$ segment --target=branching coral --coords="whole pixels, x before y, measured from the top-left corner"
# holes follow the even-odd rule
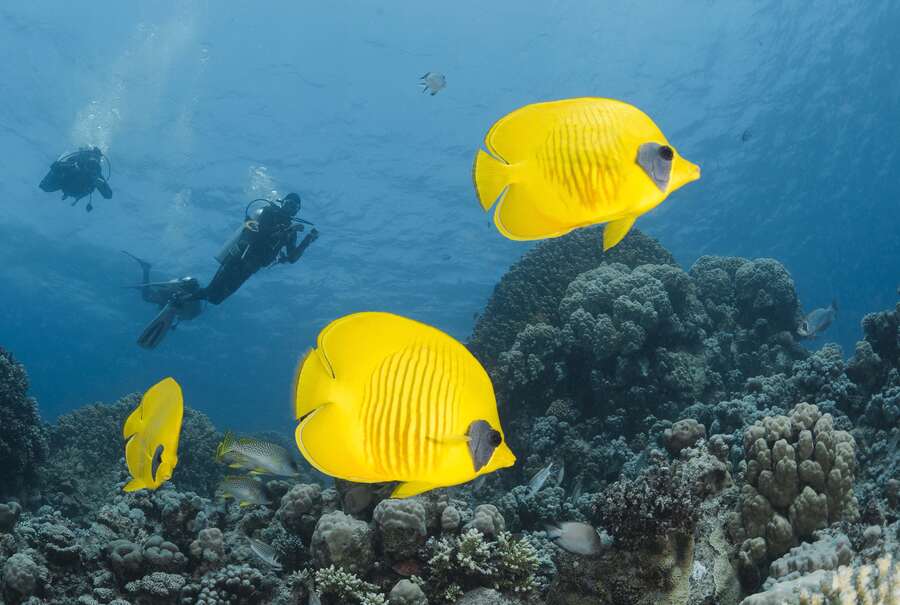
[[[507,592],[526,594],[535,592],[539,585],[536,574],[540,565],[539,556],[536,549],[526,540],[516,540],[507,532],[498,533],[496,540],[490,540],[473,527],[457,537],[430,538],[426,546],[429,555],[427,568],[429,573],[426,586],[430,597],[437,603],[453,602],[466,590],[479,586],[488,587]]]

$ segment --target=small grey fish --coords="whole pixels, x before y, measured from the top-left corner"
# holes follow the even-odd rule
[[[420,84],[422,87],[422,92],[429,92],[431,96],[433,96],[446,87],[446,77],[442,73],[431,71],[424,74],[420,79]]]
[[[244,507],[255,504],[262,505],[270,504],[264,493],[262,486],[259,481],[247,476],[227,476],[220,482],[217,493],[220,497],[226,499],[231,498],[238,502],[240,507]]]
[[[825,331],[831,325],[835,318],[838,309],[836,301],[832,301],[831,305],[826,308],[818,308],[809,313],[799,326],[797,332],[802,338],[809,339],[815,339],[817,335]]]
[[[227,464],[232,468],[240,468],[255,474],[295,477],[299,475],[296,463],[289,452],[284,448],[276,444],[251,438],[237,438],[229,431],[217,448],[216,455],[216,460]]]
[[[546,525],[545,529],[549,539],[562,549],[574,554],[586,556],[595,556],[601,553],[608,545],[601,537],[592,525],[580,522],[565,522],[555,526]]]
[[[481,490],[484,485],[486,481],[486,475],[480,475],[474,479],[471,483],[472,490],[477,493]]]
[[[528,496],[533,496],[541,490],[549,477],[554,463],[552,462],[537,472],[530,481],[528,485]]]
[[[579,475],[572,490],[570,501],[577,504],[577,503],[581,496],[583,487],[582,486],[583,480],[581,475]]]
[[[267,544],[259,540],[249,537],[248,538],[251,551],[262,561],[274,570],[279,572],[282,568],[282,566],[278,560],[274,548]]]

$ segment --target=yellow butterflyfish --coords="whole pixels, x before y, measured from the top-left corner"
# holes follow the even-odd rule
[[[129,492],[141,489],[155,490],[171,477],[178,460],[177,453],[183,414],[183,400],[181,388],[173,378],[166,378],[150,388],[144,395],[140,404],[131,414],[126,421],[123,428],[123,435],[126,441],[125,447],[126,463],[132,478],[124,487],[124,491]]]
[[[391,496],[403,499],[435,488],[459,484],[515,463],[515,456],[505,443],[492,384],[484,368],[462,344],[435,328],[394,314],[366,312],[345,316],[330,323],[318,334],[317,345],[300,364],[295,391],[295,413],[299,423],[295,435],[299,450],[312,466],[330,476],[360,483],[401,482]]]
[[[601,98],[577,98],[529,105],[516,110],[497,121],[488,132],[484,142],[487,152],[480,150],[476,154],[473,175],[479,201],[486,212],[497,202],[494,219],[497,230],[512,240],[531,240],[558,237],[580,227],[605,223],[603,248],[607,251],[623,239],[638,217],[660,204],[671,192],[700,177],[700,168],[681,157],[652,120],[640,110],[624,102]]]

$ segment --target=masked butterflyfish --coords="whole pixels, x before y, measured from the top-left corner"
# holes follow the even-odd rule
[[[495,225],[504,236],[514,240],[531,240],[558,237],[580,227],[606,222],[603,246],[606,251],[623,239],[638,217],[660,204],[671,192],[700,177],[699,167],[682,158],[651,119],[639,109],[620,101],[600,98],[578,98],[527,105],[503,117],[490,128],[484,142],[487,151],[479,150],[475,158],[473,175],[479,201],[486,212],[497,202],[494,218]]]
[[[177,453],[183,414],[183,400],[181,388],[173,378],[166,378],[151,388],[144,394],[140,404],[127,419],[123,427],[123,435],[125,439],[125,454],[127,466],[132,478],[124,487],[124,491],[129,492],[144,489],[155,490],[171,477],[178,460]]]
[[[465,483],[476,477],[514,464],[516,458],[505,442],[492,385],[483,367],[462,344],[435,328],[389,313],[365,312],[338,318],[319,333],[316,346],[299,365],[295,393],[295,413],[299,423],[295,435],[299,450],[314,468],[330,476],[361,483],[402,482],[392,493],[393,498],[406,498],[435,488]]]

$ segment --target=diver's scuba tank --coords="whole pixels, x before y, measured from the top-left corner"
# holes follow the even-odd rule
[[[222,266],[229,260],[243,257],[249,248],[254,233],[258,232],[258,218],[262,211],[261,207],[260,209],[255,209],[251,214],[245,214],[245,221],[228,241],[215,257],[215,260]]]

